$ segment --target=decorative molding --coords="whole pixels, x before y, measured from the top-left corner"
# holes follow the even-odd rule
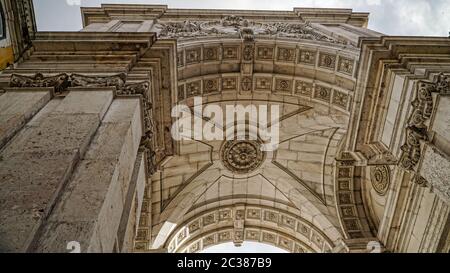
[[[245,241],[254,241],[266,243],[282,248],[292,253],[317,252],[330,252],[334,246],[333,242],[317,227],[304,219],[293,214],[284,212],[278,209],[262,206],[247,206],[235,205],[233,206],[226,206],[203,212],[179,225],[166,242],[169,252],[187,252],[191,253],[200,251],[207,247],[227,242],[233,242],[238,245]],[[268,216],[272,221],[265,221]],[[196,245],[200,245],[199,249]]]
[[[70,77],[71,87],[109,87],[113,86],[119,89],[124,86],[127,76],[125,73],[109,76],[90,76],[78,74],[72,74]]]
[[[37,73],[33,76],[29,76],[14,74],[11,75],[9,86],[12,87],[53,87],[56,93],[59,93],[65,90],[69,85],[69,75],[64,73],[53,76],[45,76],[41,73]]]
[[[341,152],[340,156],[336,158],[335,191],[336,201],[336,205],[343,232],[346,234],[347,239],[357,239],[361,238],[372,237],[372,235],[364,229],[363,224],[361,219],[366,219],[365,215],[360,215],[361,211],[358,206],[356,195],[361,193],[355,189],[357,188],[355,178],[356,166],[355,168],[356,159],[350,152]]]
[[[380,165],[382,166],[376,166],[370,167],[370,173],[371,183],[374,189],[379,195],[384,196],[387,192],[389,188],[391,181],[391,174],[389,166],[385,165]]]
[[[99,76],[75,74],[68,75],[64,73],[53,76],[45,76],[40,73],[38,73],[33,76],[29,76],[14,74],[11,75],[10,84],[11,87],[54,87],[56,92],[60,93],[71,87],[116,87],[116,96],[123,96],[138,95],[142,96],[144,127],[145,132],[141,142],[141,149],[146,153],[148,173],[151,175],[156,171],[156,155],[154,151],[153,136],[155,129],[152,112],[153,108],[150,91],[151,82],[146,81],[135,83],[126,83],[127,77],[125,73],[109,76]]]
[[[230,15],[232,16],[226,16],[220,20],[210,21],[191,21],[187,20],[182,22],[165,22],[159,21],[155,26],[156,30],[160,33],[157,35],[161,38],[185,38],[215,36],[239,36],[245,41],[253,41],[256,36],[268,36],[276,38],[286,38],[310,40],[346,45],[347,43],[324,34],[313,28],[311,24],[307,23],[286,23],[282,22],[270,23],[264,23],[248,20],[238,16]]]
[[[415,99],[411,102],[412,110],[406,129],[406,139],[405,143],[401,148],[402,152],[399,163],[399,166],[406,171],[414,173],[416,178],[412,180],[421,186],[425,186],[427,185],[418,173],[418,165],[423,155],[422,150],[423,146],[429,141],[428,126],[428,122],[432,115],[434,106],[432,93],[449,94],[449,77],[441,73],[436,78],[434,82],[420,81],[417,84]]]

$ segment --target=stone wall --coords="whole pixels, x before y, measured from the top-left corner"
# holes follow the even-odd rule
[[[1,116],[0,135],[3,146],[0,157],[1,195],[0,248],[1,252],[65,252],[67,245],[70,241],[80,242],[82,252],[113,252],[117,240],[120,224],[125,205],[135,198],[137,181],[142,184],[142,177],[132,177],[135,168],[142,169],[142,165],[135,166],[140,142],[143,132],[141,110],[139,98],[114,98],[114,90],[82,90],[70,91],[66,97],[51,98],[51,92],[33,89],[9,90],[1,97]],[[135,223],[135,214],[129,216],[126,222]],[[132,250],[129,241],[124,250]],[[130,184],[134,185],[133,190],[129,194]]]

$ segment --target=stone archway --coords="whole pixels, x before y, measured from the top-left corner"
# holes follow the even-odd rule
[[[239,246],[245,241],[252,241],[272,245],[293,253],[320,252],[330,252],[334,247],[333,242],[317,226],[298,216],[294,207],[289,210],[258,205],[238,204],[218,207],[196,214],[188,213],[193,216],[185,221],[177,228],[172,233],[166,246],[169,252],[181,252],[186,253],[199,252],[205,248],[224,243],[231,242]]]
[[[211,191],[216,188],[220,191],[230,186],[232,193],[220,192],[214,199],[234,202],[245,196],[240,202],[247,203],[249,197],[258,200],[286,203],[301,211],[331,239],[330,247],[339,240],[343,238],[335,200],[334,182],[335,170],[334,161],[345,136],[348,124],[353,91],[356,85],[355,69],[358,50],[353,46],[321,33],[317,28],[303,24],[286,24],[279,32],[277,39],[260,31],[270,29],[270,25],[251,22],[230,16],[219,22],[199,23],[190,21],[170,23],[161,22],[153,27],[161,37],[177,38],[178,88],[173,96],[177,102],[194,108],[194,97],[202,97],[204,106],[214,104],[224,109],[228,104],[278,105],[281,109],[280,127],[281,133],[279,150],[248,173],[230,173],[223,161],[221,153],[222,142],[184,141],[177,143],[177,154],[160,166],[160,172],[153,178],[154,188],[158,188],[158,211],[154,214],[153,221],[150,247],[157,248],[170,245],[169,240],[182,225],[181,219],[193,207],[198,206],[198,200],[204,199],[202,206],[207,207],[213,199]],[[229,22],[238,31],[218,37],[214,35],[202,35],[204,29],[207,33],[216,26],[221,34],[230,28]],[[274,188],[274,194],[268,196],[250,187],[252,183],[261,187]]]

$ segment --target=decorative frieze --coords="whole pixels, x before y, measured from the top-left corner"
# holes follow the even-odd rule
[[[250,241],[265,242],[283,248],[290,252],[310,252],[321,251],[333,248],[333,244],[330,239],[323,234],[317,227],[303,219],[297,217],[293,214],[289,214],[269,207],[249,207],[237,205],[236,206],[223,208],[213,211],[205,212],[191,220],[184,226],[174,232],[168,242],[169,252],[182,252],[186,250],[193,251],[192,246],[200,242],[200,249],[195,249],[195,252],[200,251],[206,247],[226,242],[232,242],[236,245],[241,245],[245,240]],[[266,227],[250,227],[255,221],[265,223]],[[217,229],[214,223],[218,223],[217,218],[221,225],[221,228]],[[286,234],[297,234],[292,237]],[[305,239],[300,240],[298,236]],[[313,243],[316,247],[311,247]],[[274,225],[278,228],[273,229]]]
[[[238,16],[230,15],[232,16],[226,16],[220,20],[206,21],[191,21],[187,20],[182,22],[162,22],[160,21],[155,24],[155,30],[158,34],[160,38],[175,38],[180,39],[187,38],[212,36],[233,37],[239,37],[246,41],[253,41],[256,36],[268,36],[278,38],[298,39],[318,41],[344,45],[344,42],[320,32],[308,23],[286,23],[282,22],[270,23],[265,23],[248,20]]]
[[[55,88],[55,92],[57,93],[61,92],[65,89],[70,85],[69,80],[69,75],[64,73],[53,76],[49,76],[45,77],[42,73],[37,73],[33,76],[29,76],[14,74],[11,75],[10,83],[10,87],[51,87]]]
[[[77,74],[72,74],[70,77],[71,87],[116,87],[118,90],[124,86],[127,77],[125,73],[121,73],[121,74],[109,76],[92,76]]]

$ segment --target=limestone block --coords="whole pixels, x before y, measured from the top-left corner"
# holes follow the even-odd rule
[[[111,104],[113,97],[113,91],[71,91],[69,94],[54,111],[55,113],[66,114],[96,114],[101,120]]]
[[[8,92],[1,96],[0,101],[0,149],[16,134],[19,129],[41,109],[50,101],[51,97],[50,91],[33,91],[27,92]]]
[[[39,241],[37,251],[43,251],[60,252],[64,250],[68,240],[73,237],[81,244],[83,252],[112,252],[114,247],[120,222],[122,216],[135,163],[138,147],[138,140],[142,135],[142,126],[135,126],[141,123],[139,99],[116,99],[112,104],[90,145],[85,157],[81,161],[49,220]],[[89,223],[83,227],[87,231],[81,235],[65,233],[85,223]],[[64,223],[64,228],[55,231],[51,226],[59,226]],[[57,239],[65,236],[67,240]],[[101,247],[95,246],[98,242]],[[117,111],[121,111],[120,115]]]
[[[45,107],[40,110],[26,125],[28,127],[35,126],[33,127],[38,126],[50,115],[63,100],[62,98],[54,98],[48,102],[45,106]]]
[[[49,216],[55,203],[66,183],[69,179],[75,165],[84,154],[100,123],[99,114],[103,109],[108,107],[108,101],[96,104],[91,104],[91,108],[87,107],[81,108],[89,114],[78,112],[73,105],[79,105],[79,92],[66,97],[61,103],[67,106],[74,113],[64,113],[64,111],[52,111],[33,126],[27,126],[5,147],[0,156],[0,169],[2,179],[0,181],[2,200],[0,207],[1,222],[0,231],[2,241],[0,249],[6,252],[12,251],[19,252],[29,251],[34,249],[35,236],[37,231]],[[89,93],[94,97],[98,94],[94,91]]]
[[[28,127],[21,131],[16,137],[5,149],[3,153],[3,157],[8,157],[12,154],[18,153],[39,152],[50,152],[62,150],[70,150],[79,149],[83,155],[97,129],[100,122],[99,118],[95,115],[78,114],[76,115],[63,115],[51,113],[38,127]]]
[[[59,151],[57,152],[47,152],[21,153],[0,161],[0,181],[1,186],[0,195],[0,252],[22,252],[26,250],[42,220],[47,216],[51,205],[57,197],[60,190],[65,181],[70,175],[78,157],[77,151]]]
[[[440,197],[444,203],[450,204],[450,161],[447,157],[440,153],[435,149],[429,146],[426,146],[424,157],[420,173],[430,184],[432,187],[434,192]]]

